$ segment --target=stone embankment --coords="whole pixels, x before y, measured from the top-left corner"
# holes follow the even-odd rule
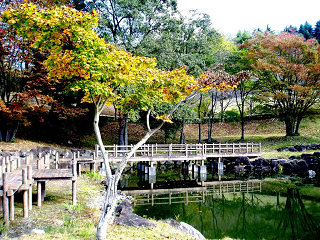
[[[270,159],[258,158],[254,160],[250,160],[246,157],[240,157],[236,159],[234,167],[234,172],[247,171],[252,171],[258,173],[280,173],[286,175],[295,174],[302,177],[313,177],[319,172],[320,162],[320,152],[315,152],[311,154],[302,154],[299,156],[292,156],[287,159],[275,159],[277,158]]]

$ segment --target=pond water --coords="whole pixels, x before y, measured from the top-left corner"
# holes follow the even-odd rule
[[[320,202],[316,200],[308,200],[301,198],[299,190],[290,188],[280,194],[273,191],[274,195],[266,195],[264,191],[258,188],[252,193],[245,190],[241,193],[241,187],[235,187],[237,193],[231,193],[212,191],[203,190],[199,191],[199,176],[185,171],[181,171],[181,167],[170,166],[165,168],[157,168],[157,174],[156,179],[149,179],[148,175],[133,171],[127,173],[127,177],[123,178],[121,184],[123,189],[144,189],[149,194],[139,195],[135,195],[136,203],[134,207],[135,211],[138,215],[159,220],[162,219],[175,219],[189,224],[196,228],[208,239],[220,239],[226,237],[230,237],[234,239],[320,239]],[[213,174],[208,171],[205,177],[205,181],[210,182],[219,182],[219,179],[224,182],[237,179],[245,180],[252,179],[263,178],[263,176],[259,176],[247,174],[242,176],[231,174]],[[157,194],[152,194],[146,189],[150,189],[150,182],[153,182]],[[192,188],[193,190],[186,193],[183,188]]]
[[[286,196],[272,196],[255,193],[228,193],[220,195],[215,195],[205,196],[204,201],[183,203],[161,204],[152,206],[149,195],[149,204],[146,200],[144,205],[135,205],[135,213],[141,216],[145,216],[155,219],[174,219],[188,223],[200,231],[207,239],[219,239],[225,237],[230,237],[236,239],[320,239],[319,231],[320,213],[320,203],[316,201],[302,200],[298,191],[294,189],[289,189]],[[169,195],[157,195],[156,198],[162,198]],[[174,196],[184,198],[183,193]],[[137,200],[143,198],[142,196],[137,196]]]

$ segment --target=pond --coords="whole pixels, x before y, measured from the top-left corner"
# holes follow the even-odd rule
[[[264,195],[257,193],[231,193],[207,195],[199,201],[194,201],[166,204],[157,204],[151,205],[150,195],[149,202],[144,200],[144,204],[135,206],[135,213],[141,216],[145,216],[155,219],[174,219],[188,223],[200,231],[207,239],[220,239],[226,237],[230,237],[236,239],[319,239],[320,203],[316,201],[302,199],[297,189],[288,189],[286,196],[275,195],[277,196]],[[184,199],[183,192],[174,196],[170,197]],[[168,197],[168,195],[156,195],[157,199]],[[147,198],[138,195],[136,199]]]
[[[234,239],[320,239],[319,231],[320,215],[320,205],[319,198],[303,199],[298,189],[294,188],[282,189],[281,194],[274,191],[264,191],[260,180],[252,180],[257,178],[261,179],[265,176],[248,174],[243,175],[226,173],[212,174],[209,170],[203,180],[201,176],[189,171],[185,171],[180,166],[171,166],[157,168],[157,179],[149,179],[150,176],[134,171],[128,172],[126,177],[122,180],[122,189],[133,190],[144,194],[133,196],[136,200],[134,208],[138,215],[159,220],[164,219],[173,219],[187,223],[198,229],[207,239],[220,239],[226,237],[230,237]],[[154,190],[150,191],[150,182],[154,182]],[[201,181],[205,181],[205,186],[201,188]]]

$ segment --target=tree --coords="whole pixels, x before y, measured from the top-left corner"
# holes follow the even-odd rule
[[[135,53],[134,49],[150,34],[162,28],[176,11],[177,4],[176,0],[85,0],[85,9],[89,12],[94,9],[99,12],[99,18],[98,33],[108,41],[113,42],[128,51]]]
[[[213,66],[216,61],[214,52],[212,51],[214,46],[220,43],[222,36],[212,28],[210,19],[208,15],[192,11],[189,18],[181,17],[171,18],[166,26],[149,34],[134,51],[138,55],[152,57],[156,57],[158,65],[160,68],[168,70],[176,68],[182,65],[186,65],[188,73],[198,77],[202,74],[201,73]]]
[[[303,35],[303,37],[307,40],[313,38],[313,30],[312,25],[311,25],[307,22],[306,21],[304,25],[301,24],[298,32]]]
[[[314,105],[319,98],[320,94],[320,79],[319,44],[314,40],[306,40],[302,37],[297,35],[283,32],[281,35],[274,35],[267,32],[264,34],[257,34],[251,39],[246,41],[242,46],[248,49],[248,56],[253,62],[252,66],[258,75],[261,85],[260,90],[260,94],[263,100],[269,104],[274,106],[274,110],[277,111],[280,117],[285,123],[287,136],[299,135],[300,124],[308,109]]]
[[[235,41],[237,44],[241,44],[247,40],[253,37],[252,36],[248,31],[242,31],[244,32],[238,31]]]
[[[234,77],[238,80],[239,83],[237,87],[234,91],[237,106],[240,114],[241,124],[241,140],[244,140],[245,132],[245,104],[248,99],[254,90],[256,86],[255,82],[252,78],[252,74],[250,72],[246,71],[242,71],[234,75]]]
[[[320,44],[320,20],[318,21],[317,22],[315,26],[313,35],[316,40],[317,38],[317,40]]]
[[[46,73],[42,62],[46,57],[44,53],[41,53],[32,47],[33,39],[22,39],[18,35],[15,28],[0,20],[0,99],[1,104],[0,111],[0,141],[11,141],[14,139],[19,126],[29,126],[33,120],[40,123],[49,122],[53,122],[54,119],[66,119],[67,117],[74,117],[83,114],[84,110],[71,105],[75,102],[66,101],[65,95],[61,93],[64,86],[60,82],[53,78],[49,80],[45,77]],[[1,13],[10,8],[18,9],[24,1],[17,0],[5,2],[1,7]],[[40,7],[50,6],[53,2],[38,1],[34,0]],[[53,1],[58,4],[65,1]]]
[[[24,4],[18,11],[14,10],[5,11],[2,16],[3,20],[18,30],[17,34],[23,38],[35,38],[33,46],[41,51],[47,51],[48,57],[44,62],[49,78],[55,76],[62,81],[71,81],[70,91],[84,91],[83,101],[94,103],[95,108],[94,127],[97,140],[102,152],[108,187],[103,211],[97,229],[97,239],[106,239],[106,230],[111,220],[117,200],[117,186],[121,175],[128,161],[139,147],[143,145],[150,137],[162,127],[165,122],[171,122],[170,117],[182,101],[194,96],[197,88],[210,89],[214,86],[221,88],[234,87],[227,82],[213,82],[204,75],[197,83],[192,76],[186,74],[186,70],[181,68],[170,71],[165,71],[155,68],[155,59],[143,57],[136,57],[112,44],[107,43],[93,31],[98,21],[97,14],[82,13],[68,7],[57,7],[39,10],[34,4]],[[118,98],[118,108],[127,112],[141,110],[147,111],[147,133],[123,158],[114,174],[112,174],[107,154],[104,149],[99,128],[99,117],[105,104],[112,102]],[[150,129],[150,115],[155,106],[162,103],[175,103],[174,107],[165,114],[156,116],[161,122],[156,128]],[[122,95],[118,88],[129,84],[133,90],[128,94]]]

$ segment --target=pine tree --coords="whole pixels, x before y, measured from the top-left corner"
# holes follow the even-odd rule
[[[304,36],[304,38],[308,40],[309,39],[313,38],[313,34],[312,34],[313,32],[312,25],[311,25],[306,21],[304,25],[301,24],[298,32]]]
[[[318,21],[317,22],[314,29],[313,36],[313,37],[317,39],[320,44],[320,20]]]

